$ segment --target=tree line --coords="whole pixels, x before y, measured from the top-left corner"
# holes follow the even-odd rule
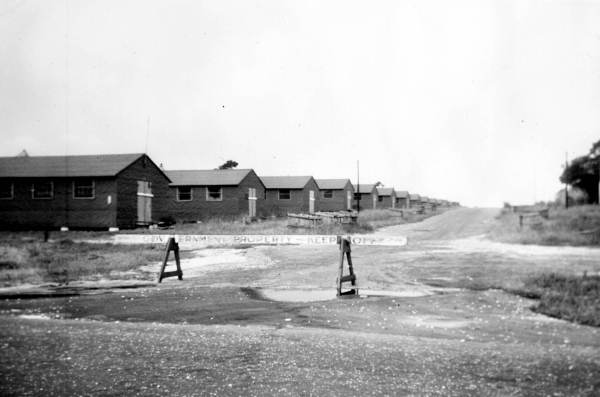
[[[600,163],[600,140],[597,140],[592,146],[589,152],[572,160],[565,168],[560,178],[560,181],[584,192],[587,197],[587,203],[598,204],[599,202]]]

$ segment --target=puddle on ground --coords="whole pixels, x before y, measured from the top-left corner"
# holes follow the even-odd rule
[[[309,302],[333,300],[337,298],[335,288],[327,289],[278,289],[260,288],[255,291],[266,299],[285,302]],[[376,297],[420,297],[434,295],[442,292],[442,289],[429,288],[422,286],[414,286],[413,288],[409,288],[399,291],[381,290],[363,289],[359,288],[359,298]]]

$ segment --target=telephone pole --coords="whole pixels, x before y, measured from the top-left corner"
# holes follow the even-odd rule
[[[361,199],[360,192],[360,188],[359,169],[359,160],[357,160],[357,196],[356,200],[357,204],[357,215],[359,214],[360,210],[360,197]]]
[[[568,201],[568,184],[569,183],[565,182],[565,209],[568,209],[569,206]],[[565,152],[565,173],[566,173],[568,166],[568,152]]]

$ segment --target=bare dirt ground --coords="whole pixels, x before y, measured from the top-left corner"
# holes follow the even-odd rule
[[[494,221],[497,209],[456,209],[415,224],[388,227],[377,232],[386,235],[407,235],[408,247],[355,247],[352,254],[363,298],[334,299],[338,254],[336,246],[262,246],[240,249],[215,248],[183,253],[184,280],[168,279],[158,286],[122,289],[77,290],[72,296],[32,299],[5,299],[0,302],[0,395],[482,395],[600,395],[600,330],[536,314],[529,309],[536,302],[510,294],[498,288],[518,285],[526,276],[547,271],[599,273],[600,249],[585,248],[517,246],[490,242],[483,237]],[[158,264],[150,264],[139,271],[156,271]]]

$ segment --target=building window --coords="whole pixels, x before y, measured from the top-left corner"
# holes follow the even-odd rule
[[[5,182],[0,182],[0,199],[13,199],[14,197],[14,187],[13,183]]]
[[[190,186],[179,186],[181,187],[177,187],[177,201],[191,201],[192,199],[192,187]]]
[[[328,199],[334,198],[333,197],[333,191],[331,190],[324,190],[323,193],[323,198]]]
[[[383,196],[378,196],[378,201],[381,202],[383,201]]]
[[[278,193],[279,200],[290,200],[291,198],[291,193],[289,189],[280,189]]]
[[[209,186],[208,188],[207,186],[206,200],[209,201],[221,201],[222,199],[222,188],[220,187]]]
[[[73,199],[91,199],[95,198],[95,184],[93,180],[79,180],[73,182]]]
[[[32,188],[32,199],[53,199],[53,182],[49,181],[44,181],[42,182],[37,182],[33,183]]]
[[[358,201],[360,198],[360,193],[354,193],[354,200]]]

